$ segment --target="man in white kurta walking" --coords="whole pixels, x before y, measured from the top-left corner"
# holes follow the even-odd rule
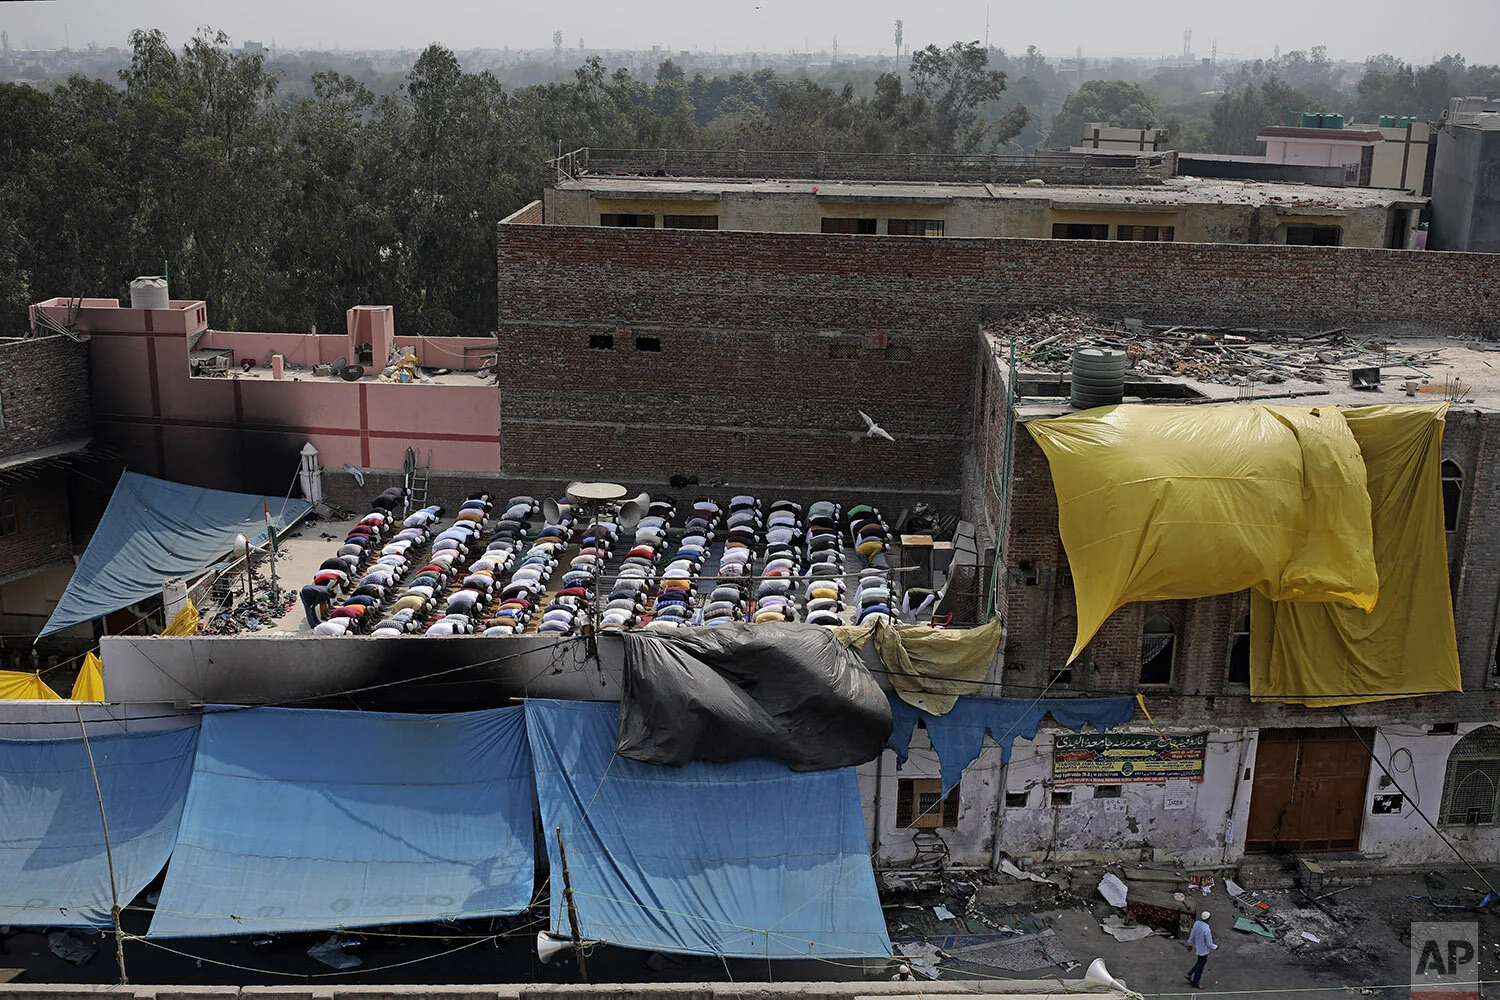
[[[1197,959],[1186,977],[1189,983],[1195,988],[1202,989],[1201,977],[1211,951],[1216,949],[1209,923],[1211,916],[1210,911],[1202,911],[1190,930],[1187,943],[1195,952]]]

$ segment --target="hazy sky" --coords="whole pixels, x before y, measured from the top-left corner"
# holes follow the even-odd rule
[[[140,26],[161,27],[178,43],[201,24],[223,29],[237,41],[251,39],[290,47],[415,48],[434,41],[456,48],[550,48],[553,29],[561,29],[570,48],[582,38],[589,48],[764,50],[827,50],[836,34],[841,53],[891,52],[893,19],[903,17],[908,45],[984,38],[987,4],[982,0],[661,0],[579,0],[552,4],[467,0],[0,0],[0,27],[9,31],[13,47],[51,47],[63,44],[65,24],[71,45],[123,45],[129,29]],[[1191,27],[1194,53],[1206,57],[1216,40],[1220,57],[1255,57],[1323,43],[1334,58],[1360,59],[1383,50],[1420,63],[1446,52],[1460,51],[1472,62],[1500,62],[1500,0],[1432,0],[1416,5],[1400,0],[1055,0],[1004,3],[989,2],[990,42],[1013,51],[1035,43],[1048,55],[1072,54],[1079,46],[1088,57],[1178,55],[1182,50],[1183,30]]]

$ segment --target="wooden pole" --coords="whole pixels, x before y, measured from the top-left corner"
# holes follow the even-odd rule
[[[579,925],[577,909],[575,903],[561,827],[554,829],[557,837],[564,886],[563,895],[566,903],[574,951],[577,959],[580,980],[584,985],[589,983],[583,951],[583,945]]]
[[[102,826],[111,893],[111,918],[116,947],[116,959],[119,972],[119,985],[129,985],[123,948],[123,936],[120,920],[120,909],[106,813],[96,767],[86,727],[79,706],[75,705],[75,711],[77,715],[96,794]]]

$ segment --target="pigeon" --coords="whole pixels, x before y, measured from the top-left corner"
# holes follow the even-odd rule
[[[894,442],[895,438],[882,428],[867,414],[862,411],[857,411],[867,425],[866,437],[879,437],[889,441]]]
[[[365,486],[365,477],[363,471],[349,463],[345,463],[341,469],[352,476],[360,487]]]

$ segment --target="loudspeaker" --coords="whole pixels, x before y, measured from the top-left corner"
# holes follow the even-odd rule
[[[558,953],[573,947],[573,943],[569,940],[556,938],[544,931],[537,934],[536,943],[536,949],[540,962],[547,964]]]
[[[1089,965],[1083,980],[1085,987],[1092,990],[1099,989],[1116,990],[1122,992],[1128,992],[1128,988],[1125,983],[1112,976],[1108,971],[1103,958],[1097,958]]]
[[[541,506],[545,521],[549,525],[555,525],[559,523],[561,519],[561,511],[557,501],[549,497],[543,499]]]
[[[622,531],[631,531],[649,510],[651,500],[650,493],[643,492],[634,497],[621,503],[617,517],[617,521]]]

